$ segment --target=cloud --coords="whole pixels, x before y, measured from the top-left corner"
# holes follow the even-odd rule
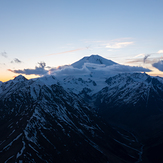
[[[112,51],[126,47],[135,43],[132,41],[130,41],[134,38],[117,38],[119,39],[107,40],[84,40],[86,44],[87,43],[92,44],[90,45],[94,48],[106,48],[108,52],[109,51]]]
[[[7,65],[4,63],[0,63],[0,65]]]
[[[47,69],[46,64],[45,62],[40,62],[38,67],[37,65],[35,68],[36,69],[32,69],[14,70],[8,69],[8,71],[19,74],[31,75],[32,74],[41,76],[48,75],[54,75],[58,77],[63,76],[72,76],[85,75],[89,75],[93,74],[98,76],[97,77],[102,74],[107,76],[110,75],[114,75],[118,73],[124,73],[129,72],[127,73],[140,72],[150,72],[151,70],[142,67],[134,66],[128,66],[124,65],[116,64],[109,66],[105,66],[107,65],[103,64],[85,63],[82,68],[75,68],[72,66],[71,65],[61,66],[57,68],[51,68]]]
[[[143,53],[139,54],[133,57],[136,58],[142,56],[144,57],[145,55],[146,54]]]
[[[111,43],[108,43],[106,46],[106,48],[114,49],[118,49],[123,48],[129,45],[133,44],[133,42],[115,42]]]
[[[59,76],[67,76],[72,75],[70,76],[85,75],[89,75],[93,74],[99,77],[99,74],[105,76],[114,75],[118,73],[126,73],[143,72],[149,72],[152,70],[145,68],[136,66],[132,66],[116,64],[109,66],[91,63],[85,63],[82,68],[74,68],[73,66],[69,66],[59,67],[59,69],[55,68],[50,70],[49,73],[49,74]]]
[[[145,63],[147,59],[150,55],[150,54],[146,55],[145,55],[143,59],[144,64]]]
[[[137,66],[131,66],[125,65],[113,64],[115,65],[107,66],[106,69],[107,71],[111,71],[120,73],[124,73],[129,72],[129,73],[140,72],[148,72],[152,71],[149,69]]]
[[[144,58],[139,58],[135,59],[126,59],[129,60],[125,63],[128,64],[139,64],[144,63]],[[159,57],[155,57],[153,58],[149,58],[145,60],[145,63],[148,64],[152,64],[156,62],[159,62],[157,61],[161,58]]]
[[[161,54],[163,53],[163,50],[160,50],[156,53]]]
[[[22,61],[21,61],[17,58],[16,58],[12,61],[10,62],[13,63],[22,63]]]
[[[94,66],[93,68],[98,71],[102,71],[111,72],[116,73],[114,72],[119,73],[123,73],[130,72],[130,73],[134,72],[132,73],[137,72],[150,72],[151,70],[149,69],[137,66],[131,66],[127,65],[115,64],[109,66],[99,65],[98,63],[96,67],[94,63],[93,65]],[[91,64],[88,65],[91,66]]]
[[[45,55],[48,56],[55,55],[68,53],[82,50],[90,48],[88,47],[84,48],[80,48],[68,51],[60,52],[61,53],[56,53]]]
[[[126,59],[129,61],[125,62],[128,64],[135,63],[142,63],[143,61],[143,59],[141,58],[137,59]]]
[[[1,52],[0,55],[6,58],[7,58],[7,54],[4,50],[4,52]]]
[[[148,56],[147,59],[150,55],[159,54],[163,54],[163,50],[159,50],[158,52],[146,54],[144,53],[139,54],[133,57],[136,58],[142,56],[144,56],[142,57]]]
[[[51,67],[50,66],[46,66],[46,68],[50,69]]]
[[[49,74],[55,75],[58,76],[62,76],[77,75],[86,75],[90,74],[90,70],[86,67],[84,65],[81,69],[75,68],[72,66],[62,66],[64,67],[60,67],[57,69],[54,68],[54,69],[49,70]]]
[[[37,64],[39,64],[38,68],[36,65],[35,69],[28,69],[18,70],[14,70],[8,69],[8,71],[10,71],[14,73],[20,74],[31,75],[32,74],[42,76],[47,74],[48,72],[48,70],[45,70],[46,63],[45,62],[41,62]]]
[[[156,68],[161,71],[163,71],[163,61],[161,60],[157,62],[152,64],[152,66]]]
[[[132,59],[129,61],[125,63],[141,63],[141,62],[150,64],[154,65],[152,64],[159,63],[157,62],[159,58],[160,59],[160,57],[156,57],[160,54],[163,54],[163,50],[159,50],[158,52],[145,54],[146,53],[142,53],[135,56],[133,58],[141,57],[142,55],[143,59]],[[153,59],[149,59],[149,56],[154,56],[154,58]],[[147,59],[148,57],[148,61]],[[162,56],[161,58],[162,59]]]
[[[95,69],[103,67],[102,68],[106,67],[106,65],[105,64],[101,64],[91,63],[84,63],[84,66],[82,67],[88,67],[89,68],[90,67]]]

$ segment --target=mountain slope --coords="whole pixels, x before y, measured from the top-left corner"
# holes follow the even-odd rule
[[[26,162],[98,162],[105,162],[109,161],[114,162],[134,162],[140,159],[139,158],[141,145],[132,135],[127,139],[126,139],[114,129],[110,126],[106,124],[88,107],[86,103],[75,94],[66,92],[60,84],[50,84],[50,82],[57,83],[58,81],[52,77],[48,81],[48,78],[31,80],[27,80],[20,76],[8,83],[2,83],[3,91],[0,97],[0,116],[0,157],[2,162],[17,162],[21,161]]]
[[[109,85],[101,90],[101,91],[94,95],[93,100],[94,98],[95,105],[98,110],[99,114],[103,116],[108,122],[124,125],[133,129],[139,130],[139,131],[143,129],[143,125],[145,124],[147,120],[153,116],[159,115],[163,113],[163,107],[162,109],[163,101],[163,84],[158,79],[154,77],[150,77],[149,75],[145,74],[133,73],[135,74],[120,74],[113,77],[108,78],[105,82]]]
[[[152,77],[144,73],[120,73],[117,75],[110,75],[106,68],[110,66],[119,65],[114,62],[105,59],[97,55],[88,56],[70,66],[70,69],[81,69],[85,67],[89,73],[87,74],[67,75],[55,76],[51,75],[29,80],[20,75],[14,79],[4,83],[0,83],[0,157],[3,162],[96,162],[122,162],[126,163],[137,162],[158,162],[158,158],[163,161],[161,154],[163,147],[162,132],[163,124],[163,79],[160,77]]]

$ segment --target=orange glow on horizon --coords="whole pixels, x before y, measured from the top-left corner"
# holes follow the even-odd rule
[[[0,81],[5,82],[10,81],[8,80],[12,80],[16,77],[20,75],[19,73],[18,75],[10,76],[0,76]],[[38,76],[34,75],[22,75],[26,78],[28,79],[37,78],[41,76],[36,75]]]
[[[21,74],[17,74],[12,73],[9,69],[7,72],[0,75],[0,81],[5,82],[10,81],[8,80],[12,80],[17,76]],[[155,70],[151,72],[147,72],[145,73],[151,76],[158,76],[163,77],[163,72],[160,71],[156,69]],[[24,75],[22,74],[25,78],[29,79],[41,77],[38,75]],[[51,75],[51,71],[49,69],[48,74]],[[60,67],[62,66],[58,66],[57,69]]]

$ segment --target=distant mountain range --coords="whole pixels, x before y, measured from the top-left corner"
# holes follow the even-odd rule
[[[0,162],[71,162],[92,162],[103,163],[107,162],[116,163],[149,162],[153,163],[158,162],[163,162],[162,149],[163,151],[163,130],[163,78],[159,77],[152,77],[144,73],[136,73],[144,68],[124,66],[96,55],[84,58],[72,64],[69,68],[75,72],[76,76],[63,68],[64,74],[62,72],[62,68],[60,68],[60,75],[50,75],[34,79],[28,80],[21,75],[12,80],[0,84]],[[127,73],[120,71],[123,68]]]

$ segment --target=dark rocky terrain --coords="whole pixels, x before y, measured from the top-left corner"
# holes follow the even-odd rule
[[[144,73],[121,73],[117,75],[109,76],[103,76],[104,74],[98,76],[94,68],[88,67],[92,70],[91,75],[85,76],[63,76],[59,78],[52,75],[40,78],[27,80],[26,78],[20,75],[13,80],[4,83],[0,83],[0,161],[5,163],[10,162],[62,162],[75,162],[120,163],[140,163],[138,162],[150,163],[163,162],[162,152],[163,150],[163,85],[163,79],[159,77],[152,77]],[[97,61],[100,65],[104,63],[111,65],[116,63],[104,60],[94,55],[91,60],[93,64]],[[81,62],[73,65],[81,67],[85,60],[89,62],[89,58],[84,58]]]

